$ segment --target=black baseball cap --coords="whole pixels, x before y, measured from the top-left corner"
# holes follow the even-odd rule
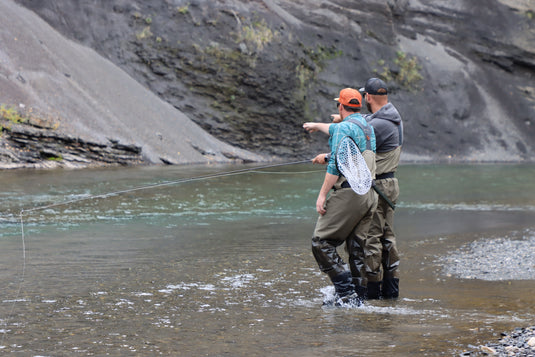
[[[386,95],[388,94],[388,90],[385,82],[382,80],[378,78],[369,78],[364,87],[359,89],[360,92],[364,92],[369,94],[372,95]]]

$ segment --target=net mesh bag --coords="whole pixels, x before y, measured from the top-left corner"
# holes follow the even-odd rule
[[[347,180],[354,192],[360,195],[363,195],[368,192],[372,184],[372,175],[358,147],[352,138],[346,135],[340,142],[337,149],[336,157],[338,169]]]

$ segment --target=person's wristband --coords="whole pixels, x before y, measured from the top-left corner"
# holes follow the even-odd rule
[[[324,160],[326,163],[330,160],[330,154],[326,154]]]

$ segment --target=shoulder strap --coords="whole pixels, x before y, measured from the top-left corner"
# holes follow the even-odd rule
[[[372,150],[371,143],[371,127],[368,123],[366,125],[355,119],[351,118],[350,118],[346,121],[355,124],[360,127],[360,129],[364,132],[366,139],[366,150]]]

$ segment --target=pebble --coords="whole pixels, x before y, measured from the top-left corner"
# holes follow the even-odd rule
[[[535,356],[535,326],[532,326],[524,328],[518,328],[511,332],[501,334],[505,336],[496,343],[490,343],[480,347],[480,352],[487,355],[503,357],[515,356],[516,357],[531,357]],[[468,354],[463,354],[469,356],[473,353],[468,351]]]
[[[480,239],[464,246],[446,257],[440,258],[436,261],[443,266],[443,270],[446,276],[453,276],[463,279],[475,279],[496,281],[503,280],[535,280],[535,232],[527,230],[519,233],[520,237],[516,236],[494,239]],[[502,338],[496,343],[488,343],[479,347],[471,346],[474,351],[467,351],[461,355],[468,356],[530,357],[535,357],[535,326],[520,327],[509,333],[502,333]]]
[[[497,239],[481,239],[461,247],[456,251],[449,255],[438,259],[438,263],[442,265],[445,276],[454,276],[463,279],[475,279],[495,281],[504,280],[535,280],[535,232],[531,231],[527,231],[522,233],[522,239],[499,238]]]
[[[497,351],[492,348],[487,346],[481,346],[481,350],[483,353],[487,353],[493,355],[495,355]]]

